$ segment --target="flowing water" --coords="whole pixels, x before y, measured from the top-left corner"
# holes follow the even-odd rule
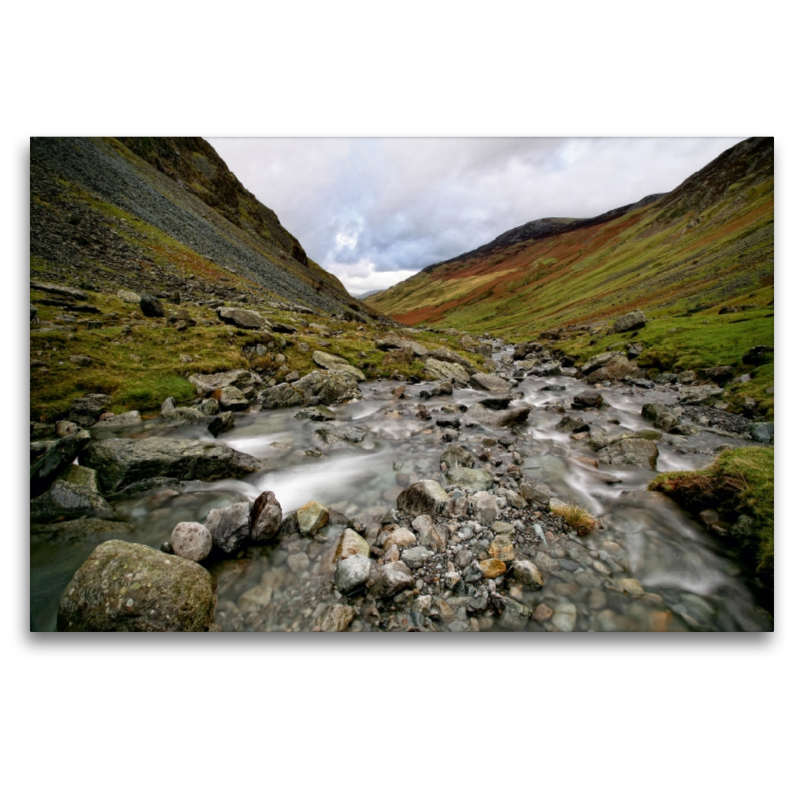
[[[539,601],[576,616],[575,630],[770,630],[771,618],[754,600],[734,564],[695,521],[660,494],[643,491],[656,473],[648,468],[595,466],[590,446],[554,429],[563,415],[546,407],[555,400],[569,401],[587,385],[568,376],[524,379],[516,389],[533,408],[513,447],[524,474],[548,484],[556,498],[577,500],[602,522],[603,529],[587,538],[548,536],[549,553],[563,565],[542,590],[523,598],[533,608]],[[69,540],[48,536],[31,537],[31,625],[33,630],[53,630],[59,598],[72,575],[101,540],[118,537],[159,548],[180,520],[204,521],[209,510],[273,491],[286,513],[314,499],[350,517],[367,518],[390,511],[405,484],[439,475],[444,430],[434,424],[444,404],[471,405],[489,394],[464,388],[449,396],[422,400],[418,393],[430,385],[407,386],[406,397],[397,401],[391,392],[401,384],[385,381],[362,384],[363,399],[336,407],[336,423],[368,432],[360,443],[320,454],[313,432],[318,424],[296,419],[297,408],[236,415],[236,427],[219,438],[231,447],[269,461],[271,470],[244,479],[185,485],[179,488],[154,490],[112,504],[118,518],[134,526],[123,538],[102,532]],[[278,548],[253,548],[247,555],[211,565],[218,584],[217,625],[223,629],[308,630],[323,606],[316,603],[324,582],[331,583],[320,563],[324,559],[325,543],[314,542],[306,550],[309,559],[293,570],[285,565],[290,554]],[[671,390],[617,386],[602,389],[607,409],[576,412],[598,430],[613,434],[649,427],[639,412],[644,402],[675,402]],[[691,437],[666,436],[659,443],[658,471],[701,468],[710,464],[721,447],[748,444],[740,439],[703,429]],[[485,439],[508,436],[508,431],[468,425],[464,416],[460,431],[447,430],[455,442],[475,452],[486,447]],[[154,420],[134,436],[172,436],[214,441],[206,429]],[[647,594],[636,598],[613,589],[613,578],[635,577]],[[430,421],[415,416],[421,402],[434,413]],[[500,443],[492,452],[504,455],[503,471],[513,455]],[[322,532],[332,541],[343,529],[332,525]],[[541,630],[550,626],[531,622],[528,629]],[[480,630],[498,628],[484,620]],[[353,629],[370,629],[357,619]]]

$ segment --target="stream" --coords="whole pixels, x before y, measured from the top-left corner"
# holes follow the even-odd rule
[[[474,453],[488,449],[492,460],[474,465],[502,474],[515,457],[524,474],[548,485],[557,499],[577,501],[601,521],[602,529],[585,538],[548,532],[542,538],[543,551],[559,563],[541,590],[517,590],[519,599],[533,609],[539,602],[573,615],[575,631],[645,631],[654,630],[753,631],[772,629],[771,616],[756,603],[732,561],[698,523],[661,494],[644,491],[656,473],[646,467],[595,465],[596,455],[586,441],[575,441],[555,428],[563,414],[546,407],[559,399],[566,405],[588,385],[569,376],[524,378],[515,389],[533,408],[526,424],[514,433],[471,423],[467,416],[441,413],[441,406],[452,403],[470,406],[490,393],[457,388],[451,396],[420,399],[419,393],[433,384],[407,385],[404,399],[392,395],[400,383],[388,381],[361,383],[363,399],[335,407],[336,423],[368,432],[361,442],[319,454],[319,442],[314,440],[315,423],[295,418],[296,408],[236,414],[236,427],[218,438],[221,443],[270,462],[272,469],[241,480],[185,484],[178,490],[160,488],[112,503],[118,519],[131,524],[134,530],[123,538],[157,548],[167,541],[174,526],[181,521],[204,521],[209,509],[256,498],[264,490],[273,491],[285,514],[313,499],[351,518],[367,519],[390,511],[403,488],[414,481],[440,477],[440,455],[449,438]],[[326,551],[325,540],[304,544],[307,557],[299,566],[287,567],[293,548],[263,547],[208,565],[217,582],[218,603],[215,622],[220,630],[310,630],[331,592],[330,578],[321,567]],[[31,630],[54,630],[59,599],[71,577],[98,544],[110,536],[97,532],[71,539],[32,535],[30,558]],[[639,413],[645,402],[675,403],[676,394],[666,386],[647,389],[617,384],[600,390],[608,406],[598,410],[569,412],[590,422],[592,430],[619,433],[651,427]],[[698,469],[711,464],[720,448],[753,443],[703,427],[691,437],[662,435],[656,471]],[[205,428],[169,423],[157,417],[132,436],[168,436],[215,441]],[[489,615],[467,624],[464,611],[446,630],[501,630]],[[634,597],[615,588],[614,578],[636,578],[645,594]],[[457,416],[463,422],[459,430],[434,425],[441,416]],[[329,525],[318,539],[339,537],[343,526]],[[532,631],[550,630],[552,625],[531,619],[525,627]],[[360,614],[350,630],[375,629]],[[421,402],[433,413],[429,421],[416,416]],[[467,543],[450,546],[453,557]]]

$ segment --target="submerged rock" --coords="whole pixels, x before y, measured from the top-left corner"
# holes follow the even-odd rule
[[[490,472],[480,469],[472,469],[464,467],[455,467],[448,470],[446,474],[447,484],[460,486],[467,489],[484,490],[489,489],[494,484],[494,480]]]
[[[165,554],[143,545],[111,540],[98,546],[75,574],[65,590],[60,602],[57,620],[57,631],[205,631],[211,621],[216,606],[211,575],[202,566],[183,558]]]
[[[651,441],[632,437],[622,439],[597,451],[597,459],[603,463],[616,465],[621,464],[650,467],[655,470],[659,453],[658,447]]]

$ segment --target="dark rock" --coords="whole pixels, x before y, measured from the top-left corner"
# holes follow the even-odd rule
[[[753,440],[762,443],[769,443],[772,441],[774,434],[774,423],[770,422],[756,422],[748,425],[748,430]]]
[[[43,454],[30,466],[30,486],[31,496],[35,497],[42,493],[61,473],[65,472],[75,459],[84,449],[91,440],[91,436],[88,431],[81,430],[53,442]]]
[[[250,521],[251,507],[249,502],[240,502],[224,508],[215,508],[209,512],[205,522],[206,528],[210,531],[214,545],[224,552],[229,554],[234,552],[242,546],[250,536]]]
[[[622,439],[600,449],[597,453],[598,460],[608,464],[620,464],[642,466],[648,466],[655,471],[659,452],[658,447],[651,441],[632,437]]]
[[[424,480],[414,483],[403,491],[397,498],[397,508],[401,513],[405,513],[415,517],[421,515],[435,516],[443,509],[448,497],[443,488],[433,480]]]
[[[47,283],[31,281],[30,284],[31,288],[41,291],[78,300],[87,300],[88,296],[86,292],[75,288]]]
[[[128,486],[153,478],[171,478],[185,481],[190,480],[210,481],[241,477],[264,468],[264,464],[259,460],[221,444],[212,444],[189,440],[155,437],[146,439],[107,439],[90,443],[81,454],[80,463],[97,471],[102,493],[107,494],[119,491]]]
[[[582,392],[574,397],[572,403],[572,409],[591,408],[598,408],[602,407],[604,401],[602,396],[598,391],[589,389]]]
[[[75,399],[70,406],[69,419],[85,428],[91,427],[99,419],[110,399],[109,395],[101,394],[92,394],[79,398]]]
[[[99,493],[95,471],[71,464],[61,477],[53,482],[46,492],[32,499],[30,503],[30,519],[33,524],[58,519],[69,519],[89,515],[110,515],[112,511],[111,507]]]
[[[582,419],[580,418],[573,418],[567,415],[565,415],[556,426],[556,430],[557,430],[569,433],[579,433],[589,431],[591,426]]]
[[[758,365],[766,363],[773,357],[774,348],[762,345],[760,346],[756,346],[747,351],[742,358],[742,362],[745,364]]]
[[[293,415],[295,419],[304,419],[316,422],[326,422],[335,421],[336,415],[332,410],[322,405],[318,405],[302,409]]]
[[[232,411],[226,411],[216,416],[214,416],[207,426],[208,431],[216,438],[221,434],[233,428],[235,423],[234,416]]]
[[[273,492],[267,491],[261,493],[254,502],[250,512],[249,527],[251,540],[257,543],[263,543],[271,541],[277,537],[282,521],[282,509]]]
[[[485,398],[479,401],[479,403],[487,408],[494,410],[503,410],[507,408],[514,398],[512,395],[506,395],[504,396],[494,396]]]
[[[143,545],[113,540],[99,545],[72,578],[60,601],[56,626],[59,631],[205,631],[211,621],[216,603],[211,575],[196,562],[162,553]]]
[[[165,315],[164,309],[160,301],[152,295],[145,294],[141,296],[139,303],[142,313],[147,317],[164,317]]]

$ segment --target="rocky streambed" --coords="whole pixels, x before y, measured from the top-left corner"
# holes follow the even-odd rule
[[[645,489],[657,472],[706,467],[723,448],[758,444],[734,421],[701,410],[702,387],[659,386],[643,380],[603,381],[592,387],[556,366],[512,363],[510,351],[497,353],[498,373],[469,381],[405,384],[394,381],[360,383],[360,397],[335,406],[287,407],[233,414],[236,425],[213,438],[201,413],[195,421],[168,408],[159,419],[97,431],[83,458],[101,477],[105,498],[93,517],[31,527],[31,625],[33,630],[54,630],[62,603],[60,628],[69,628],[70,602],[61,598],[90,596],[103,581],[126,589],[117,599],[120,615],[141,613],[141,630],[171,627],[169,608],[148,609],[146,586],[193,580],[168,543],[178,523],[193,522],[213,535],[201,563],[213,580],[196,589],[197,603],[214,631],[704,631],[771,630],[772,618],[754,599],[738,567],[700,524],[663,496]],[[565,516],[569,503],[581,505],[598,521],[590,533],[581,537]],[[150,458],[172,465],[156,480],[139,464],[142,447]],[[137,553],[119,542],[147,546],[162,556],[141,567]],[[91,555],[82,583],[70,582]],[[71,454],[68,435],[59,446]]]

